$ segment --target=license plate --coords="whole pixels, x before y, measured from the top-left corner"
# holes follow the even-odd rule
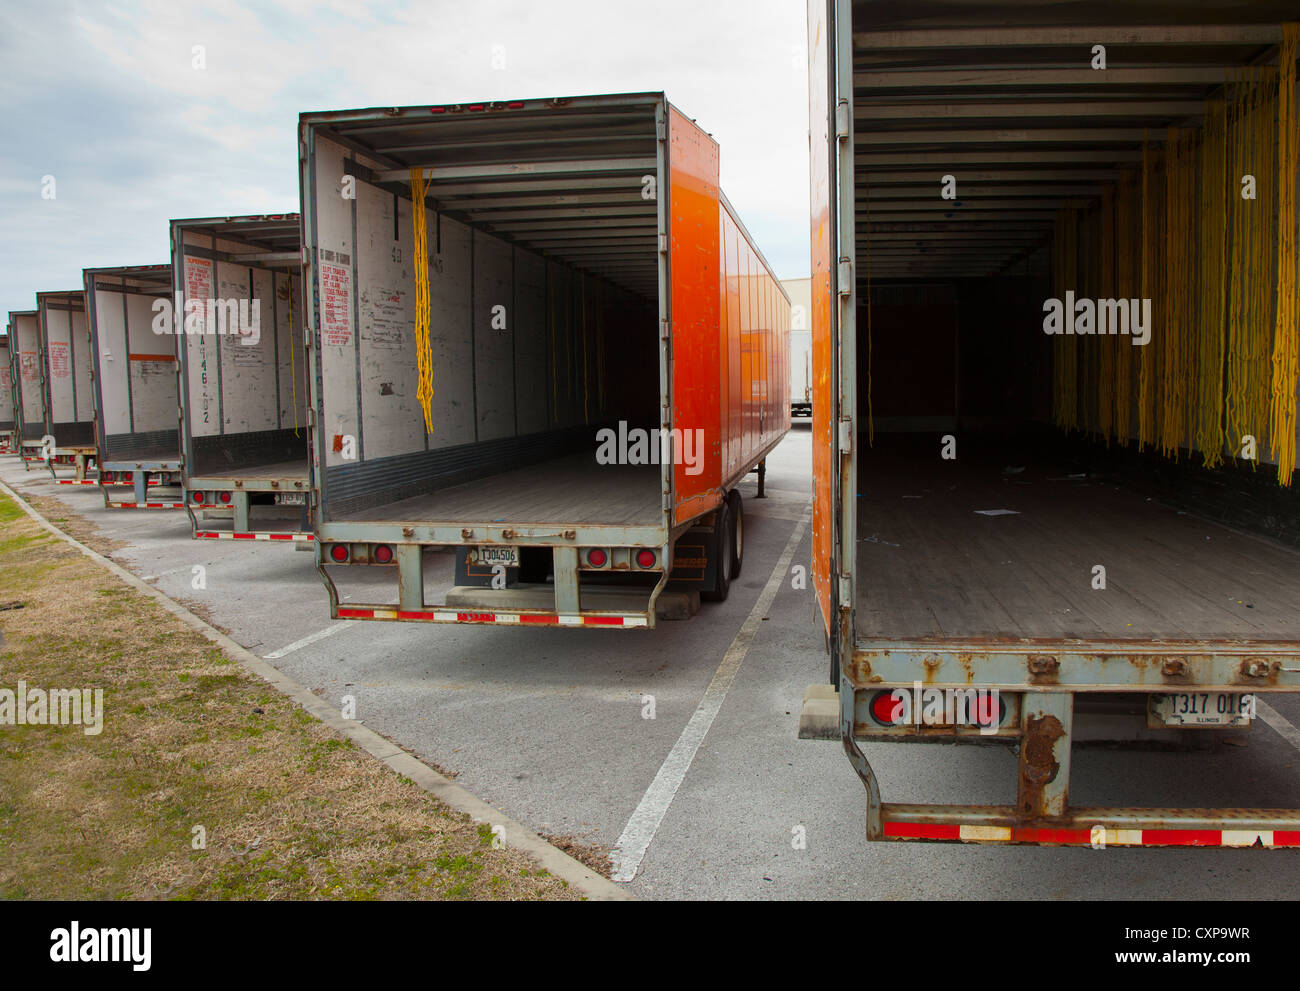
[[[285,492],[277,494],[277,503],[283,505],[305,505],[305,492]]]
[[[484,566],[503,565],[507,567],[519,567],[519,551],[517,547],[509,546],[477,546],[473,552],[474,558],[472,562]]]
[[[1167,727],[1233,727],[1250,725],[1255,713],[1255,696],[1248,694],[1213,692],[1178,692],[1149,695],[1148,700],[1148,726],[1152,728]]]

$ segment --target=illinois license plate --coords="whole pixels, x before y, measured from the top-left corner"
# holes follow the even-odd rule
[[[473,563],[485,566],[503,565],[507,567],[519,567],[519,548],[512,546],[478,546],[473,551],[474,559]]]
[[[1167,727],[1227,727],[1248,726],[1255,715],[1255,695],[1218,692],[1176,692],[1148,695],[1148,726],[1152,728]]]
[[[283,493],[278,493],[276,497],[277,503],[283,505],[305,505],[305,492],[285,492]]]

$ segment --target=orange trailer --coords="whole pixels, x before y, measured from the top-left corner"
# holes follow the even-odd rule
[[[318,561],[336,618],[648,628],[659,614],[683,614],[667,590],[723,599],[743,557],[743,507],[737,485],[762,462],[789,429],[789,299],[720,189],[718,144],[658,93],[303,114],[300,125],[302,213],[312,410],[308,428]],[[375,600],[373,565],[396,567],[396,588],[386,601]],[[366,589],[340,606],[339,583],[354,581]],[[438,549],[455,550],[455,569],[439,570]]]

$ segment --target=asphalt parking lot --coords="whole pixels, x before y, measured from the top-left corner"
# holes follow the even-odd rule
[[[521,629],[367,622],[333,623],[312,555],[281,544],[191,540],[183,511],[106,511],[94,487],[55,487],[45,471],[24,472],[16,457],[0,457],[0,478],[20,492],[57,497],[125,547],[113,557],[227,630],[235,639],[327,699],[355,696],[358,720],[457,776],[458,783],[535,830],[614,849],[633,893],[644,898],[958,899],[962,898],[1293,899],[1300,891],[1300,858],[1285,852],[1249,850],[1108,850],[867,843],[863,838],[863,790],[838,745],[794,738],[804,687],[826,677],[827,662],[810,590],[794,588],[781,556],[806,568],[809,556],[810,434],[801,424],[769,459],[768,498],[756,501],[754,480],[744,483],[747,532],[745,568],[725,604],[705,604],[697,617],[644,632]],[[1075,753],[1071,801],[1078,804],[1300,806],[1297,747],[1261,721],[1248,733],[1246,746],[1192,754],[1086,749]],[[877,745],[866,748],[889,802],[1006,802],[1015,798],[1015,757],[1003,748]],[[771,581],[775,595],[754,617],[752,642],[729,651]],[[1275,696],[1272,706],[1294,725],[1300,723],[1300,698]],[[195,564],[204,567],[206,588],[193,588]],[[806,849],[791,844],[798,826],[804,827]],[[653,696],[654,719],[645,718],[647,696]]]

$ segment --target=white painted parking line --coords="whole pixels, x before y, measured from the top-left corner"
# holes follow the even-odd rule
[[[1300,750],[1300,731],[1283,716],[1264,701],[1262,696],[1256,695],[1256,711],[1261,719],[1298,750]]]
[[[648,849],[717,714],[758,630],[764,615],[769,609],[782,582],[786,579],[794,553],[809,523],[811,510],[810,504],[801,516],[756,603],[726,652],[699,705],[663,763],[621,834],[612,855],[614,866],[613,880],[626,882],[633,880]]]
[[[341,630],[356,624],[353,620],[338,621],[327,627],[264,656],[265,660],[277,659],[285,656],[297,650],[314,643]]]

